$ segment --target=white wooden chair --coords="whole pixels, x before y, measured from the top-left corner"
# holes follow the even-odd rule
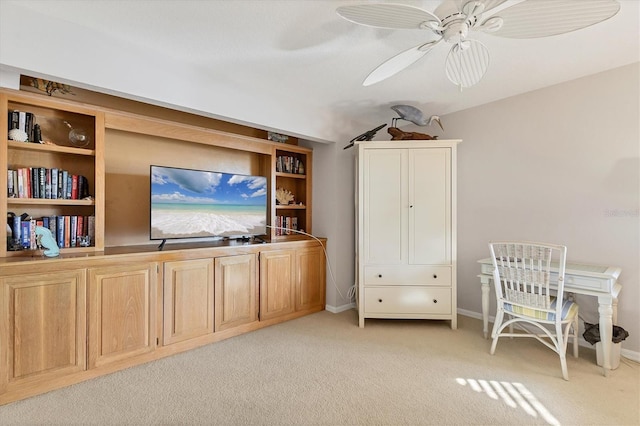
[[[549,348],[555,351],[560,357],[563,378],[568,381],[568,374],[566,360],[566,350],[569,337],[573,338],[573,355],[578,358],[578,304],[564,297],[564,279],[567,247],[553,244],[526,242],[501,241],[489,243],[494,269],[493,273],[497,303],[497,311],[492,333],[492,342],[490,353],[494,355],[499,337],[530,337],[535,338]],[[550,288],[550,280],[557,275],[557,292]],[[514,325],[518,328],[519,332],[514,332]]]

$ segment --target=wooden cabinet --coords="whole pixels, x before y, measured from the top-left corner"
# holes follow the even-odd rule
[[[18,216],[24,215],[38,224],[50,228],[63,251],[89,251],[102,250],[104,242],[104,113],[81,105],[32,94],[2,90],[0,94],[0,126],[2,130],[0,140],[0,187],[4,188],[0,193],[0,218],[12,214]],[[30,239],[20,224],[8,231],[4,226],[0,227],[0,257],[32,254],[32,248],[24,248],[25,238],[27,247]],[[8,121],[13,111],[27,121],[26,127],[40,126],[43,143],[29,142],[8,139],[8,130],[15,126],[23,126]],[[79,237],[91,234],[91,247],[80,247]],[[69,137],[72,131],[83,131],[86,139],[81,142]],[[29,131],[31,140],[35,136]],[[82,197],[83,192],[90,196]]]
[[[166,345],[209,334],[214,332],[214,264],[213,259],[192,259],[164,263],[164,296],[163,344]]]
[[[454,330],[457,325],[456,317],[455,180],[456,141],[411,142],[359,143],[357,157],[357,220],[358,250],[357,269],[359,325],[363,327],[365,318],[398,318],[449,319]]]
[[[325,255],[322,247],[311,243],[304,247],[263,252],[260,255],[260,320],[266,320],[301,311],[323,310],[325,302]]]
[[[156,345],[155,320],[157,263],[126,264],[93,268],[88,269],[89,284],[88,293],[88,328],[89,368],[97,367],[155,350]]]
[[[257,254],[245,254],[219,257],[215,257],[215,332],[220,331],[257,321],[258,317],[258,291]]]
[[[322,247],[318,246],[314,247],[296,249],[296,267],[297,273],[295,289],[295,310],[298,311],[316,308],[324,309],[325,301],[325,283],[326,279],[325,268],[325,255]]]
[[[270,319],[294,312],[295,308],[295,303],[294,298],[296,269],[295,262],[296,259],[294,250],[285,249],[281,250],[266,251],[260,253],[260,320],[266,320]]]
[[[272,215],[275,219],[271,222],[277,227],[272,229],[271,239],[286,239],[291,236],[299,235],[295,230],[311,233],[311,197],[312,185],[311,181],[312,171],[312,151],[306,148],[289,145],[274,148],[272,159],[272,169],[275,177],[272,189],[273,193],[279,189],[289,191],[295,199],[287,204],[277,202],[274,195]]]
[[[86,369],[86,270],[80,269],[48,274],[23,274],[0,278],[0,309],[1,315],[0,338],[0,394],[60,378]]]

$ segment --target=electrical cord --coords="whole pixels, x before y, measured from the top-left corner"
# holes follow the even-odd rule
[[[303,231],[282,227],[266,225],[267,228],[277,229],[281,230],[288,231],[308,236],[314,239],[319,243],[323,250],[325,257],[330,277],[333,284],[336,290],[342,299],[351,302],[355,297],[355,291],[356,287],[355,284],[350,287],[347,293],[347,298],[344,297],[337,284],[337,282],[332,270],[327,251],[324,245],[320,239],[313,235]]]

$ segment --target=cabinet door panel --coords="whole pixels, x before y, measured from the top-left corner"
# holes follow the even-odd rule
[[[0,349],[3,367],[0,376],[0,390],[5,390],[11,383],[31,380],[50,379],[86,369],[86,270],[77,270],[52,274],[24,275],[0,279],[2,318],[5,327],[0,327]]]
[[[214,332],[214,296],[213,277],[214,265],[212,259],[198,259],[164,263],[164,329],[163,344],[167,345]]]
[[[450,166],[450,149],[445,148],[415,149],[410,151],[409,162],[409,204],[412,206],[409,211],[409,264],[449,264],[451,260],[451,233]]]
[[[406,262],[406,248],[405,237],[407,233],[407,191],[405,166],[407,154],[407,150],[370,149],[365,152],[363,178],[364,191],[363,196],[364,203],[362,207],[367,213],[364,218],[363,228],[364,260],[366,264],[400,264]]]
[[[89,368],[95,367],[129,357],[152,351],[155,347],[155,335],[154,331],[155,311],[156,263],[108,267],[89,269]]]
[[[255,254],[219,257],[215,259],[215,298],[216,302],[215,317],[215,331],[220,331],[225,329],[252,322],[257,320],[257,271]]]
[[[296,259],[298,274],[296,285],[296,311],[301,310],[309,309],[320,306],[324,307],[325,295],[325,259],[322,247],[312,247],[314,248],[300,249],[296,250]]]
[[[275,250],[260,253],[260,319],[264,320],[276,317],[293,312],[295,307],[294,298],[295,256],[295,250]]]

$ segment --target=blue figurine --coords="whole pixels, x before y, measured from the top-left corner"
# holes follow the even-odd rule
[[[50,257],[55,257],[59,255],[59,248],[57,243],[53,237],[51,231],[47,228],[40,226],[36,226],[35,232],[37,240],[41,246],[45,248],[44,255]]]

